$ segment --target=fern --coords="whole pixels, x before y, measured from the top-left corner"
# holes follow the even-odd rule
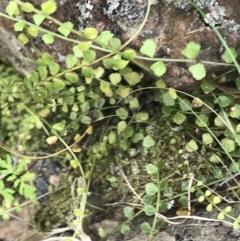
[[[13,161],[10,155],[6,155],[6,160],[4,160],[0,158],[0,175],[1,173],[0,182],[0,194],[3,198],[5,202],[5,207],[10,208],[14,199],[14,195],[16,192],[27,199],[31,199],[29,200],[35,199],[36,194],[35,196],[36,188],[32,185],[28,183],[34,179],[35,179],[35,173],[30,173],[28,172],[24,173],[27,161],[23,159],[19,160],[17,165],[15,166],[13,165]]]

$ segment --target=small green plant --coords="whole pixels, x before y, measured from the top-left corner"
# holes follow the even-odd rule
[[[234,66],[239,69],[236,61],[237,51],[224,42],[225,50],[221,57],[224,63],[201,61],[196,61],[202,45],[193,41],[189,42],[181,52],[185,58],[179,60],[154,57],[156,52],[156,45],[152,39],[144,40],[139,51],[126,47],[141,30],[147,19],[151,4],[148,0],[148,10],[142,24],[132,38],[123,43],[109,31],[98,32],[96,28],[86,27],[83,32],[75,31],[71,22],[62,23],[51,16],[57,9],[57,3],[52,0],[42,3],[40,9],[35,8],[31,3],[11,0],[6,9],[7,14],[0,13],[0,15],[14,21],[14,29],[17,33],[19,42],[24,45],[34,44],[35,38],[41,38],[46,45],[54,44],[55,39],[59,38],[72,44],[72,51],[65,56],[65,63],[61,64],[47,52],[41,54],[36,61],[36,70],[23,77],[3,73],[12,73],[4,70],[4,65],[0,65],[1,79],[0,83],[3,93],[0,97],[3,115],[0,139],[6,143],[1,145],[2,149],[20,156],[22,152],[31,153],[25,156],[31,159],[42,159],[34,156],[42,149],[50,149],[54,153],[47,156],[61,157],[63,167],[74,170],[67,181],[71,182],[72,219],[67,221],[75,231],[73,237],[82,237],[84,219],[87,215],[87,200],[91,180],[97,181],[102,178],[100,190],[104,192],[104,196],[110,199],[112,193],[125,197],[127,205],[122,210],[127,220],[119,227],[122,233],[127,235],[132,231],[128,222],[142,214],[153,218],[152,222],[145,222],[140,225],[141,230],[151,238],[164,222],[175,224],[163,216],[175,201],[190,213],[191,194],[195,196],[194,201],[200,203],[205,202],[208,212],[215,208],[219,210],[219,221],[230,216],[234,229],[239,229],[239,218],[229,214],[231,210],[231,206],[221,209],[220,203],[223,199],[217,191],[212,191],[213,185],[222,184],[226,175],[233,177],[239,170],[239,133],[240,103],[221,83],[227,80],[227,73],[218,77],[213,73],[207,73],[205,66],[209,64]],[[7,208],[14,206],[20,207],[14,195],[19,194],[30,200],[35,200],[35,188],[30,182],[36,175],[25,170],[28,161],[20,158],[15,166],[10,155],[0,159],[0,191],[5,204],[0,210],[3,219],[9,219]],[[164,79],[164,75],[168,69],[166,63],[176,61],[189,64],[188,71],[196,81],[201,81],[200,88],[190,92],[183,92],[167,86]],[[47,19],[57,26],[57,33],[43,27]],[[124,185],[119,185],[123,178],[135,196],[129,196]],[[150,83],[143,82],[143,76],[148,74],[154,77]],[[239,200],[237,192],[231,189],[230,196],[235,200]],[[107,235],[102,227],[98,234],[103,237]],[[139,60],[150,61],[149,67],[142,64]],[[27,13],[30,21],[25,20],[23,13]],[[207,74],[211,74],[213,79],[206,79]],[[103,53],[101,58],[97,58],[99,51]],[[239,77],[235,82],[239,88]],[[136,212],[135,205],[140,209]]]
[[[20,194],[22,196],[26,199],[33,200],[36,198],[35,195],[36,188],[31,184],[31,181],[33,181],[35,177],[35,174],[27,171],[26,170],[27,161],[23,159],[18,160],[18,163],[14,165],[10,156],[11,155],[7,155],[5,161],[4,159],[0,159],[0,172],[1,176],[0,183],[0,188],[1,192],[2,200],[5,206],[5,208],[10,209],[16,198],[16,194]],[[9,217],[6,209],[5,212],[3,207],[2,206],[1,214],[5,220],[10,218]]]

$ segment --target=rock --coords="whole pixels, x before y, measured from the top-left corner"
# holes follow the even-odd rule
[[[239,230],[234,230],[229,225],[233,220],[225,218],[225,219],[222,223],[216,219],[219,211],[215,209],[211,212],[208,212],[201,208],[194,213],[195,218],[187,219],[183,222],[183,219],[175,219],[170,221],[182,223],[177,225],[165,223],[162,227],[158,229],[159,233],[150,240],[153,241],[212,241],[217,241],[221,240],[228,241],[238,241],[240,236]],[[132,221],[129,225],[130,225],[131,231],[129,235],[125,236],[119,232],[114,234],[106,240],[109,241],[126,241],[124,240],[133,241],[148,241],[148,234],[143,234],[140,230],[140,226],[142,222],[147,222],[151,225],[153,218],[143,217],[138,217]],[[237,204],[231,204],[235,213],[238,213],[239,207]],[[223,204],[219,206],[222,210],[228,205]],[[166,214],[166,217],[169,217],[169,214]],[[205,221],[202,220],[205,218]],[[229,223],[226,222],[229,221]]]
[[[28,75],[29,71],[34,70],[35,66],[32,62],[28,61],[26,59],[19,57],[21,56],[27,58],[32,58],[33,56],[29,49],[21,46],[20,45],[14,34],[8,31],[2,26],[0,26],[0,56],[3,57],[12,63],[17,70],[24,75]]]
[[[0,240],[6,241],[9,240],[19,241],[23,239],[29,241],[38,241],[43,240],[44,234],[42,233],[31,230],[30,227],[32,228],[33,227],[32,222],[32,218],[36,212],[37,208],[37,206],[32,204],[29,204],[22,207],[22,211],[20,214],[15,212],[16,211],[12,211],[11,214],[10,220],[3,220],[5,221],[0,220]]]
[[[197,42],[202,46],[197,60],[209,61],[205,66],[209,74],[215,72],[218,76],[234,67],[217,65],[220,62],[224,62],[220,59],[224,49],[220,41],[214,32],[207,25],[208,20],[202,18],[187,0],[154,0],[152,4],[149,17],[144,27],[139,35],[130,42],[129,47],[139,50],[144,40],[151,39],[155,41],[157,45],[157,51],[154,57],[173,59],[169,62],[167,73],[163,76],[169,85],[181,89],[194,88],[197,83],[188,72],[189,63],[176,62],[175,59],[185,59],[181,52],[190,40]],[[144,18],[147,8],[147,0],[81,0],[71,1],[66,0],[58,2],[58,11],[52,15],[63,22],[70,20],[74,23],[75,28],[81,31],[88,26],[95,27],[101,32],[105,30],[111,30],[124,44],[138,30]],[[206,12],[208,19],[212,20],[230,47],[234,47],[239,53],[240,49],[240,25],[239,8],[238,0],[224,0],[219,1],[213,0],[195,0],[198,6]],[[1,43],[0,54],[9,58],[12,63],[25,74],[32,68],[32,64],[18,59],[19,51],[23,52],[25,57],[32,58],[32,54],[28,46],[23,46],[17,45],[16,40],[13,35],[12,23],[1,18],[0,27],[0,34],[5,36],[5,41]],[[72,44],[64,41],[60,39],[56,39],[55,44],[46,46],[37,37],[33,42],[41,52],[48,51],[60,61],[64,60],[64,56],[72,52],[71,48]],[[57,27],[53,25],[50,21],[45,21],[43,27],[51,29],[53,31],[57,31]],[[3,12],[8,0],[3,0],[0,6],[0,11]],[[29,0],[38,8],[43,1],[39,0],[37,1]],[[15,43],[12,48],[12,44],[8,44],[9,37]],[[153,63],[142,61],[144,65],[148,66]],[[98,56],[103,56],[99,51]]]
[[[152,238],[151,241],[176,241],[176,238],[173,236],[172,236],[165,232],[161,232],[160,234]],[[139,234],[130,239],[127,240],[131,241],[148,241],[148,236],[145,234]],[[114,238],[111,238],[107,239],[107,241],[116,241],[116,239]],[[120,241],[120,239],[118,240]]]
[[[61,167],[59,163],[54,161],[50,159],[46,159],[42,160],[38,160],[36,166],[36,179],[34,180],[34,184],[37,190],[36,195],[38,197],[43,195],[49,192],[49,186],[50,184],[53,188],[57,188],[60,182]],[[38,199],[41,205],[46,205],[46,204],[48,200],[49,196],[45,196],[43,197]]]

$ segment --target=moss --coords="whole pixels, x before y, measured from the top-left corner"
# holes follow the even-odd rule
[[[66,225],[66,218],[69,213],[71,213],[71,198],[70,189],[71,188],[67,187],[65,188],[60,190],[52,194],[49,199],[45,206],[42,206],[38,211],[35,216],[35,220],[36,226],[40,231],[49,231],[51,230],[53,226],[60,225]]]

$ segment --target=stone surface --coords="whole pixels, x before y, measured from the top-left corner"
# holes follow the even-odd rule
[[[151,241],[176,241],[175,237],[170,235],[166,232],[162,231],[164,232],[162,232],[158,235],[154,237],[153,237]],[[127,240],[131,241],[146,241],[148,240],[148,236],[145,234],[137,234],[137,235],[130,239]],[[109,238],[111,239],[108,239],[108,241],[115,241],[117,240],[113,238]],[[120,241],[120,239],[118,240]]]
[[[217,220],[217,216],[219,211],[214,209],[212,212],[208,212],[203,208],[197,208],[196,212],[193,215],[200,218],[210,218],[206,221],[200,220],[197,218],[188,219],[184,222],[179,225],[169,224],[165,223],[159,230],[159,234],[153,237],[152,241],[240,241],[240,231],[238,230],[236,231],[226,223]],[[112,236],[107,239],[107,241],[148,241],[148,235],[141,233],[140,228],[141,223],[146,222],[152,223],[152,218],[143,217],[137,219],[130,223],[131,233],[127,236],[124,237],[123,235],[119,233]],[[231,204],[234,211],[233,215],[239,212],[239,204]],[[170,221],[179,222],[184,221],[182,219],[175,219]],[[223,210],[227,205],[223,204],[219,206]],[[168,213],[164,216],[169,217]],[[225,221],[231,221],[230,219]]]
[[[14,34],[8,31],[2,26],[0,26],[0,55],[8,60],[12,63],[13,63],[15,68],[20,72],[25,75],[27,75],[29,71],[33,70],[36,66],[31,62],[23,58],[29,58],[29,59],[33,57],[32,53],[30,52],[28,48],[22,48],[19,44]]]

